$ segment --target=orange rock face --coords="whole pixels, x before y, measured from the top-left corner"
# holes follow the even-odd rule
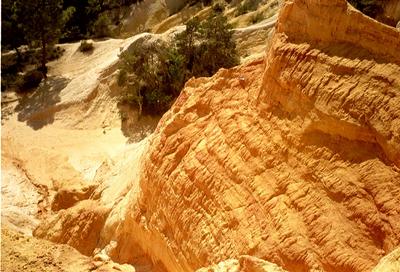
[[[292,0],[286,2],[280,14],[276,30],[265,59],[229,70],[221,70],[211,79],[202,78],[190,80],[172,108],[162,119],[150,144],[150,149],[144,161],[139,193],[132,194],[125,207],[125,215],[112,236],[117,245],[110,253],[113,259],[131,263],[144,254],[170,271],[190,271],[244,255],[250,255],[274,263],[289,271],[370,271],[382,257],[400,244],[400,107],[400,32],[370,19],[353,9],[343,0]]]
[[[56,215],[49,218],[35,229],[34,235],[54,242],[67,244],[74,247],[83,254],[87,255],[91,255],[96,247],[101,230],[107,217],[109,211],[107,208],[100,206],[96,202],[89,200],[84,200],[67,210],[62,210]]]

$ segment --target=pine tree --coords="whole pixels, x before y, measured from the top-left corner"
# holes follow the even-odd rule
[[[62,33],[63,28],[66,22],[71,16],[75,9],[70,8],[63,11],[63,0],[18,0],[16,3],[16,14],[24,32],[26,41],[32,46],[41,48],[41,54],[40,69],[46,77],[47,69],[46,65],[47,61],[47,52],[49,48],[57,42]]]
[[[19,46],[23,45],[25,41],[21,26],[17,19],[16,8],[15,1],[9,0],[2,0],[2,18],[1,31],[2,36],[1,43],[4,48],[9,49],[14,49],[17,54],[17,66],[19,67],[21,63],[21,54],[19,50]]]

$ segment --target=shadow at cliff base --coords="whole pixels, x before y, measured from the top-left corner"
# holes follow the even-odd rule
[[[138,108],[128,103],[124,103],[120,102],[118,105],[119,112],[121,119],[121,130],[124,136],[128,138],[128,143],[138,142],[142,140],[154,132],[162,116],[154,116],[143,114],[140,117],[138,114]]]
[[[66,78],[57,76],[52,76],[43,81],[33,93],[23,95],[19,98],[19,102],[15,109],[18,114],[18,120],[25,123],[35,130],[41,129],[43,127],[54,122],[54,115],[57,110],[57,103],[61,101],[60,93],[68,84],[71,80]]]

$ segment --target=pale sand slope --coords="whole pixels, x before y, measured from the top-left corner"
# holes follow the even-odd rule
[[[118,107],[117,90],[111,87],[116,85],[109,73],[115,70],[121,48],[128,46],[142,36],[138,36],[125,40],[110,40],[95,42],[95,50],[89,56],[78,51],[79,43],[61,45],[67,50],[62,58],[50,64],[49,80],[30,96],[2,105],[2,112],[7,114],[2,121],[2,227],[29,236],[40,220],[53,213],[52,209],[64,208],[88,197],[99,184],[95,182],[101,180],[95,173],[102,164],[115,165],[126,156],[135,156],[140,148],[136,149],[137,144],[128,144],[121,128],[121,121]],[[27,262],[34,255],[33,253],[18,260]],[[7,248],[10,244],[3,245],[8,240],[2,240],[3,247]],[[3,253],[6,257],[11,251],[4,250]],[[131,161],[131,168],[135,169],[135,163]],[[54,271],[47,267],[44,271]],[[29,253],[22,251],[21,256]],[[39,239],[34,243],[40,243]]]

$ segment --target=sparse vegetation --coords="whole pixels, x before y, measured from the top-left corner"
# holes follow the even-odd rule
[[[19,87],[17,90],[21,92],[25,92],[33,89],[34,88],[38,87],[44,76],[42,72],[37,70],[33,70],[28,72],[21,78],[23,79],[17,83],[21,85],[17,87]]]
[[[172,62],[175,60],[170,51],[164,43],[156,44],[137,46],[128,51],[121,54],[122,65],[118,80],[119,84],[125,86],[124,94],[122,98],[124,102],[132,103],[138,106],[140,115],[143,111],[149,114],[159,114],[165,111],[169,106],[176,92],[173,86],[182,87],[175,84],[178,79],[173,71],[180,71],[179,63],[177,64]]]
[[[211,76],[222,67],[227,68],[237,65],[239,60],[236,50],[236,45],[233,41],[231,27],[223,15],[215,13],[201,23],[198,18],[191,19],[186,26],[186,30],[176,36],[173,45],[169,46],[161,42],[156,44],[137,46],[121,54],[120,58],[122,63],[118,79],[119,85],[124,87],[123,101],[137,105],[140,113],[144,112],[148,114],[161,114],[167,110],[178,95],[186,80],[193,76]]]
[[[201,22],[196,18],[189,21],[186,26],[186,30],[176,36],[176,46],[178,53],[184,57],[187,76],[212,76],[220,67],[228,68],[237,65],[239,61],[236,49],[236,45],[232,37],[231,25],[228,24],[226,17],[219,14],[213,14],[211,17]]]
[[[61,46],[52,46],[48,51],[47,56],[49,61],[55,60],[61,57],[65,51],[65,49],[60,47]],[[36,58],[38,58],[37,56]]]
[[[219,2],[215,3],[212,7],[213,11],[217,13],[222,13],[225,9],[225,7],[223,3]]]
[[[46,64],[48,60],[48,48],[52,47],[58,40],[61,35],[63,27],[72,15],[74,11],[73,7],[63,10],[63,0],[46,0],[40,1],[34,0],[24,1],[20,0],[18,1],[14,1],[13,8],[14,16],[19,23],[18,27],[21,29],[24,34],[24,39],[32,48],[41,48],[40,70],[41,70],[46,78],[47,71]]]
[[[24,90],[20,90],[23,86],[24,79],[22,73],[24,71],[32,66],[37,65],[40,61],[42,54],[40,49],[31,49],[27,47],[22,47],[24,48],[19,48],[18,53],[11,53],[6,57],[2,58],[2,65],[1,69],[2,73],[1,79],[2,91],[9,89],[13,89],[17,91],[26,91]],[[56,59],[60,57],[64,53],[65,49],[58,46],[53,46],[47,49],[47,60],[51,61]]]
[[[111,36],[111,28],[110,30],[111,21],[109,17],[108,17],[106,13],[101,13],[103,14],[100,14],[96,21],[93,24],[91,30],[92,35],[97,38],[100,38],[107,37]]]
[[[94,48],[93,43],[89,42],[85,40],[81,41],[79,48],[79,51],[84,53],[86,52],[90,52],[94,50]]]
[[[250,19],[250,23],[255,24],[262,21],[264,18],[263,14],[261,12],[257,12],[257,13],[251,16]]]
[[[116,26],[121,23],[124,8],[143,0],[87,0],[83,1],[75,0],[59,0],[53,1],[45,0],[41,1],[35,0],[24,1],[20,0],[15,1],[9,0],[4,0],[2,3],[2,37],[1,41],[3,48],[10,49],[16,49],[21,45],[30,43],[29,35],[38,32],[34,29],[38,27],[46,28],[47,34],[53,34],[57,32],[57,38],[62,42],[76,41],[90,37],[98,36],[102,37],[110,35],[109,29],[114,25]],[[32,19],[35,15],[41,18]],[[106,26],[105,30],[101,26]],[[50,14],[50,16],[45,15]]]
[[[62,39],[62,41],[74,41],[84,39],[90,37],[105,37],[111,35],[110,29],[114,26],[120,25],[124,8],[124,7],[128,7],[132,4],[138,3],[143,0],[87,0],[83,1],[75,0],[64,0],[64,9],[71,6],[75,8],[76,10],[71,19],[66,25]],[[105,25],[108,24],[105,30],[103,31],[100,26]]]
[[[39,86],[40,82],[43,80],[44,76],[41,71],[35,69],[27,72],[24,74],[16,72],[9,72],[2,75],[1,79],[2,91],[6,89],[12,89],[19,93],[23,93],[28,92]]]
[[[260,0],[245,0],[244,2],[239,5],[237,9],[236,14],[238,16],[248,13],[248,12],[256,10],[260,2]]]

